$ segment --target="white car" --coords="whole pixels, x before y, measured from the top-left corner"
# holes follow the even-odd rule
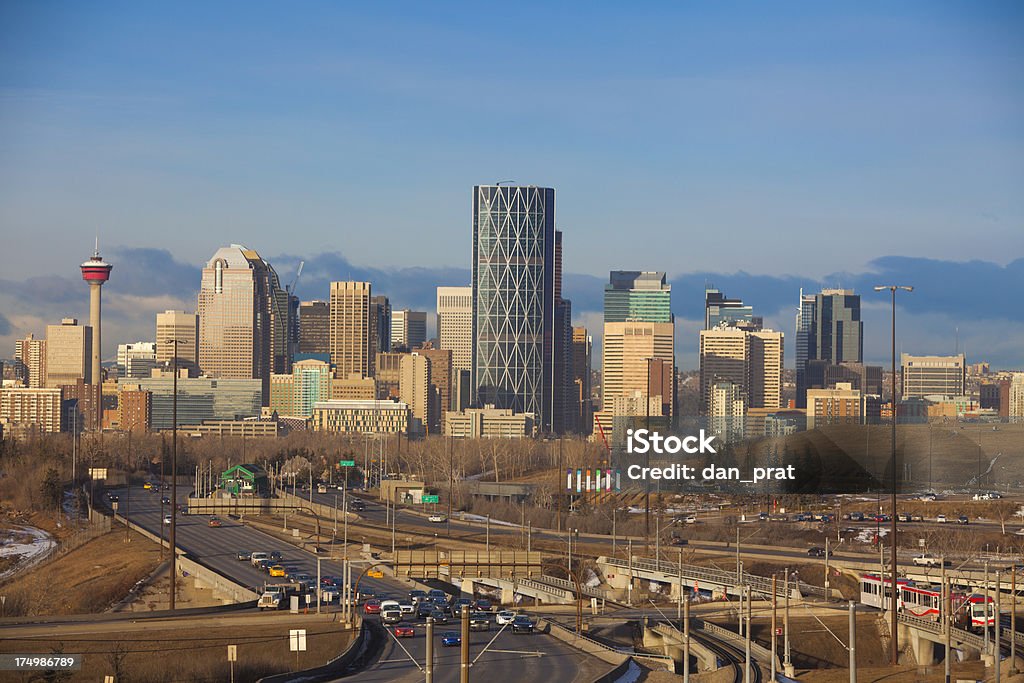
[[[936,516],[936,523],[946,523],[947,521],[946,515],[942,514],[940,514]]]
[[[504,625],[511,624],[514,619],[517,615],[516,612],[509,610],[504,610],[497,613],[496,618],[496,623],[500,626]]]
[[[1024,528],[1020,528],[1016,533],[1015,531],[1015,535],[1024,536]]]
[[[446,515],[440,514],[433,514],[428,517],[428,521],[432,523],[444,523],[448,521]]]
[[[929,554],[923,554],[913,558],[913,563],[915,566],[934,567],[940,567],[943,561],[939,558]]]
[[[690,515],[685,518],[684,522],[687,524],[695,524],[697,523],[697,519],[695,515]]]
[[[172,524],[171,523],[171,516],[169,515],[165,515],[163,519],[163,524],[168,525]]]

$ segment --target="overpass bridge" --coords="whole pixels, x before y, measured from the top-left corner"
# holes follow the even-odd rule
[[[773,590],[772,579],[743,572],[738,578],[736,573],[707,567],[669,562],[651,558],[633,557],[629,560],[603,556],[597,558],[597,563],[604,574],[604,579],[611,586],[620,590],[628,587],[637,579],[669,584],[676,595],[680,584],[693,588],[706,589],[725,595],[739,596],[743,585],[749,586],[755,593],[770,596]],[[825,598],[824,588],[809,585],[801,582],[790,582],[790,596],[793,600],[801,600],[806,596]],[[778,581],[774,590],[778,597],[786,598],[786,585],[784,581]]]

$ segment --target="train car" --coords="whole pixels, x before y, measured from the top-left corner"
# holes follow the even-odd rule
[[[901,612],[917,618],[935,621],[940,620],[942,595],[941,587],[926,583],[917,583],[908,579],[897,579],[897,609]],[[994,601],[991,597],[987,598],[988,612],[986,616],[986,597],[978,594],[969,594],[961,590],[954,589],[951,597],[955,624],[959,628],[981,631],[988,627],[993,627],[995,622]],[[881,580],[878,575],[866,574],[861,577],[861,603],[883,610],[888,609],[891,602],[891,579]]]

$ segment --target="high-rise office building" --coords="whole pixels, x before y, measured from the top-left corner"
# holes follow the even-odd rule
[[[900,395],[902,399],[921,398],[932,395],[951,397],[963,396],[966,392],[966,361],[964,353],[953,356],[915,356],[908,354],[901,354],[902,382]]]
[[[384,295],[377,295],[370,298],[371,340],[371,357],[381,352],[389,352],[392,348],[391,334],[392,318],[392,310],[389,298]]]
[[[298,349],[300,354],[330,354],[330,308],[328,302],[317,300],[300,302],[299,311],[299,344]]]
[[[705,291],[705,322],[704,329],[708,330],[724,325],[738,327],[752,331],[763,328],[763,318],[753,315],[753,306],[745,305],[741,299],[729,299],[720,290],[708,287]]]
[[[426,311],[391,310],[391,349],[398,349],[403,347],[409,350],[420,348],[427,339],[426,324]]]
[[[271,392],[270,407],[281,415],[289,416],[312,417],[314,403],[329,400],[332,396],[332,374],[328,363],[311,359],[293,362],[291,374],[276,374],[271,376]]]
[[[591,433],[593,407],[592,400],[592,379],[591,375],[592,355],[592,338],[586,327],[578,326],[572,328],[572,378],[575,401],[574,405],[576,413],[574,420],[573,431],[580,433],[587,434]]]
[[[475,403],[534,414],[542,432],[552,430],[555,296],[555,189],[532,186],[482,185],[474,187],[472,280],[473,296],[473,344],[472,382]]]
[[[147,377],[151,376],[152,369],[157,366],[156,343],[152,342],[138,341],[139,342],[118,345],[117,354],[117,363],[122,377],[128,378],[139,377]]]
[[[666,283],[665,272],[612,271],[604,292],[604,332],[602,366],[602,409],[597,418],[605,430],[614,423],[614,418],[629,415],[648,415],[671,418],[674,412],[674,317],[671,310],[671,285]]]
[[[79,326],[76,318],[64,318],[60,325],[48,325],[46,344],[46,373],[45,388],[56,388],[81,382],[92,385],[92,347],[93,337],[90,326]]]
[[[428,434],[432,425],[436,428],[436,419],[433,408],[437,407],[437,402],[433,395],[431,377],[431,364],[427,358],[418,352],[402,354],[400,362],[400,377],[399,388],[400,400],[409,406],[410,413],[409,434],[423,435]]]
[[[399,389],[401,374],[401,360],[405,353],[393,352],[382,352],[377,354],[375,359],[376,369],[375,375],[378,398],[383,399],[399,399]]]
[[[671,285],[666,283],[666,276],[664,272],[645,271],[611,271],[609,283],[604,287],[604,322],[643,322],[666,323],[675,321],[671,309]]]
[[[708,427],[719,439],[727,443],[743,439],[744,434],[744,428],[747,411],[747,399],[745,386],[729,381],[716,381],[711,384],[708,399]]]
[[[438,287],[436,295],[437,329],[440,349],[451,349],[452,355],[452,367],[454,371],[471,369],[472,365],[473,331],[473,287]]]
[[[198,375],[199,352],[198,348],[199,330],[199,318],[197,314],[183,311],[168,310],[156,315],[156,361],[159,366],[171,364],[176,354],[178,367],[187,367],[191,374]]]
[[[288,293],[281,287],[276,271],[255,252],[239,244],[219,248],[203,270],[198,302],[199,330],[199,364],[203,373],[209,377],[231,379],[260,379],[263,383],[263,402],[269,401],[269,379],[274,371],[286,372],[290,370],[289,343],[291,306]]]
[[[432,399],[436,404],[430,412],[437,418],[429,426],[429,433],[434,434],[442,433],[444,422],[451,408],[452,392],[452,353],[450,349],[423,348],[417,352],[427,359],[430,365],[430,379],[432,387]]]
[[[797,407],[806,407],[806,392],[809,387],[807,372],[807,362],[813,360],[820,360],[835,364],[846,362],[863,363],[863,324],[861,320],[860,297],[851,290],[837,289],[823,289],[821,293],[813,295],[805,295],[801,289],[800,304],[796,322],[797,334]]]
[[[1004,402],[1002,393],[1000,399],[1001,403],[1000,414],[1009,418],[1011,422],[1021,422],[1024,417],[1024,372],[1013,372],[1010,381],[1003,383],[1005,398]],[[1005,409],[1001,408],[1003,404],[1007,407]]]
[[[701,410],[703,414],[710,416],[713,385],[725,382],[742,387],[745,409],[754,408],[776,409],[781,407],[781,382],[784,353],[783,333],[770,330],[751,331],[723,324],[716,329],[700,331]]]
[[[25,371],[24,384],[30,388],[43,388],[46,383],[46,339],[35,339],[33,334],[29,334],[24,339],[16,340],[15,345],[15,359],[21,363]]]
[[[336,377],[347,377],[356,372],[364,377],[373,375],[375,361],[370,352],[373,339],[370,329],[370,316],[371,284],[367,282],[344,281],[330,283],[330,356]]]

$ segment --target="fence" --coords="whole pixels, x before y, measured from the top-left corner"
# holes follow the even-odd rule
[[[94,520],[85,527],[71,534],[58,542],[54,542],[49,549],[38,554],[24,564],[17,565],[11,575],[4,577],[3,581],[9,580],[29,569],[38,568],[45,565],[54,560],[64,556],[85,544],[111,531],[111,519],[97,515]]]

